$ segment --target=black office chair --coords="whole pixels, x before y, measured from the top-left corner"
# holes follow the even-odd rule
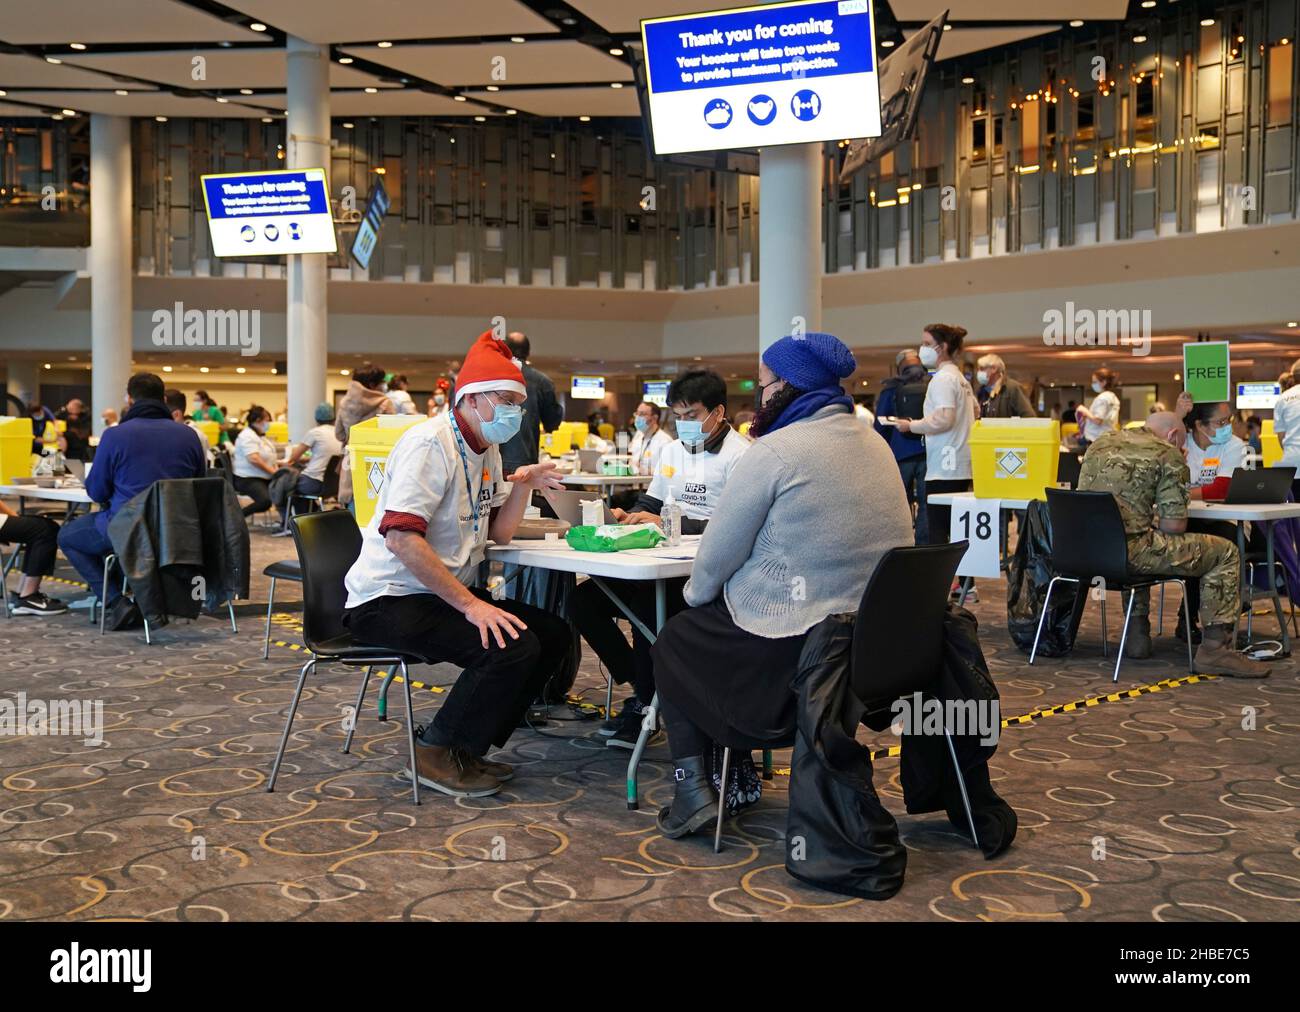
[[[939,676],[943,646],[943,625],[952,579],[969,543],[964,540],[958,543],[892,549],[882,557],[866,587],[856,616],[850,660],[854,693],[867,704],[867,716],[891,711],[893,702],[901,697],[931,690]],[[967,792],[947,726],[944,734],[957,776],[974,843],[979,846]],[[724,800],[720,797],[714,845],[715,853],[720,850]],[[724,748],[722,782],[725,788],[731,748]],[[773,747],[788,747],[794,743],[794,735]]]
[[[25,556],[27,544],[19,543],[14,545],[12,552],[0,567],[0,594],[3,598],[3,609],[6,620],[10,617],[10,605],[7,582],[10,572],[17,567],[19,560]]]
[[[1186,628],[1191,628],[1185,580],[1177,576],[1162,574],[1130,574],[1128,567],[1127,538],[1117,502],[1111,493],[1102,491],[1071,491],[1050,488],[1046,491],[1052,526],[1052,567],[1055,573],[1049,583],[1029,660],[1033,664],[1052,592],[1057,582],[1074,582],[1081,592],[1091,593],[1095,587],[1100,592],[1103,657],[1108,656],[1106,613],[1106,593],[1112,589],[1129,595],[1113,678],[1117,683],[1132,610],[1134,590],[1174,583],[1180,585]],[[1190,634],[1187,642],[1189,673],[1194,669]]]
[[[286,506],[285,526],[287,530],[288,520],[301,511],[295,508],[298,502],[307,502],[307,512],[316,512],[324,509],[324,500],[336,499],[338,494],[342,456],[337,454],[329,459],[322,477],[322,489],[319,494],[311,495],[294,492],[290,494]]]
[[[362,708],[372,666],[400,667],[406,699],[411,775],[415,804],[420,805],[414,717],[408,665],[425,662],[425,658],[356,643],[342,622],[346,597],[344,577],[361,552],[362,536],[355,519],[348,510],[333,510],[294,517],[291,525],[302,576],[304,605],[303,620],[303,642],[313,656],[302,667],[266,791],[273,791],[308,673],[321,661],[366,667],[342,752],[349,753],[354,729]]]

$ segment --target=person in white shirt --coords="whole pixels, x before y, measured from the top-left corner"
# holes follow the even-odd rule
[[[416,771],[420,784],[456,797],[481,797],[497,793],[513,772],[510,766],[484,759],[491,745],[503,746],[531,703],[565,662],[572,644],[569,625],[549,612],[512,600],[494,601],[485,591],[472,587],[485,556],[486,542],[509,543],[535,490],[563,488],[552,462],[529,465],[503,476],[499,446],[519,430],[527,387],[506,346],[487,331],[471,347],[458,378],[453,411],[412,425],[401,435],[390,454],[374,517],[362,532],[362,550],[345,578],[347,597],[344,621],[358,642],[462,666],[462,672],[417,741]]]
[[[634,473],[638,475],[652,475],[656,473],[661,452],[663,448],[672,442],[672,438],[660,428],[661,408],[657,405],[647,402],[643,402],[637,406],[634,418],[635,431],[631,439],[629,450]]]
[[[247,413],[245,426],[235,441],[233,465],[234,487],[237,492],[250,497],[253,501],[242,509],[245,517],[269,510],[272,505],[268,483],[277,470],[278,461],[274,444],[265,436],[272,418],[265,408],[255,405]]]
[[[668,399],[676,420],[678,438],[661,447],[649,489],[638,497],[629,511],[614,509],[613,514],[624,524],[659,523],[663,504],[671,497],[681,508],[683,534],[702,534],[739,459],[751,444],[727,423],[726,382],[711,370],[694,370],[681,375],[670,387]],[[645,708],[651,702],[655,691],[649,641],[634,627],[631,647],[617,623],[624,615],[600,588],[590,580],[577,587],[574,606],[574,623],[618,684],[632,684],[634,693],[600,730],[610,747],[635,748]],[[648,627],[653,626],[656,608],[653,584],[643,581],[605,580],[606,584]],[[667,615],[674,614],[683,607],[684,578],[667,583]]]
[[[285,463],[289,466],[295,465],[306,455],[310,455],[295,485],[295,494],[307,496],[320,496],[323,490],[326,471],[331,458],[343,456],[343,446],[335,434],[333,406],[323,402],[315,408],[314,417],[317,424],[306,432],[301,441],[293,449]]]
[[[449,410],[448,402],[450,391],[450,384],[445,378],[439,378],[436,384],[434,394],[427,400],[427,417],[436,417]]]
[[[393,403],[395,414],[417,414],[416,408],[413,400],[407,389],[408,383],[406,375],[396,375],[388,382],[387,398]]]
[[[1292,466],[1297,468],[1300,475],[1300,385],[1295,384],[1295,377],[1300,375],[1300,359],[1296,359],[1289,373],[1283,373],[1279,380],[1284,390],[1276,401],[1273,409],[1274,433],[1278,439],[1283,452],[1277,466]],[[1300,502],[1300,477],[1293,482],[1293,497]]]
[[[174,388],[165,390],[164,402],[171,411],[173,420],[186,425],[194,431],[200,441],[208,467],[213,466],[214,454],[210,441],[205,432],[196,424],[194,420],[186,415],[187,399],[183,391]]]
[[[1086,447],[1108,432],[1117,431],[1119,427],[1120,403],[1116,390],[1120,386],[1118,374],[1107,368],[1100,368],[1092,374],[1092,389],[1097,395],[1088,407],[1081,405],[1075,410],[1080,426],[1080,448],[1086,451]]]
[[[924,435],[926,450],[926,478],[928,537],[930,544],[943,544],[949,541],[950,507],[933,503],[929,498],[935,494],[968,491],[972,488],[970,436],[978,411],[974,391],[954,362],[967,333],[963,327],[944,324],[932,324],[925,328],[919,351],[920,362],[928,369],[936,369],[926,391],[921,419],[897,419],[899,431]]]

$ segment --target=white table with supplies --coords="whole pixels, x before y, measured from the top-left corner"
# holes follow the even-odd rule
[[[591,487],[598,488],[604,495],[609,495],[617,488],[630,488],[648,486],[652,477],[648,475],[608,475],[593,473],[571,473],[562,475],[561,479],[566,486]]]
[[[65,522],[73,516],[78,506],[88,506],[94,503],[82,485],[78,483],[60,487],[44,487],[37,485],[20,485],[8,484],[0,485],[0,496],[17,497],[19,501],[19,514],[25,512],[27,499],[39,499],[66,503]]]
[[[684,536],[679,546],[660,545],[656,548],[604,553],[573,550],[562,538],[551,541],[521,540],[503,546],[489,545],[488,560],[578,574],[584,574],[591,578],[629,620],[653,643],[666,620],[666,581],[690,576],[701,536]],[[656,617],[653,630],[647,628],[608,585],[606,579],[653,581],[655,586]],[[638,807],[637,767],[652,732],[658,708],[657,691],[643,719],[641,732],[628,764],[627,777],[627,802],[630,810]],[[611,716],[607,705],[606,716]]]
[[[1274,577],[1276,559],[1272,521],[1300,518],[1300,503],[1293,502],[1274,504],[1232,504],[1191,500],[1188,507],[1188,519],[1235,522],[1237,529],[1237,543],[1241,561],[1241,590],[1243,603],[1249,605],[1264,597],[1273,602],[1279,625],[1284,657],[1290,653],[1290,639]],[[933,494],[926,501],[953,507],[954,523],[962,514],[971,517],[971,546],[957,571],[964,575],[966,560],[982,546],[979,537],[981,514],[987,512],[995,515],[999,510],[1025,510],[1033,500],[1027,498],[977,499],[973,492]],[[1255,590],[1248,581],[1245,526],[1248,522],[1261,524],[1265,535],[1267,567],[1269,590]],[[991,541],[993,549],[996,558],[996,541]],[[981,555],[972,563],[979,566]],[[985,575],[973,571],[970,575]]]

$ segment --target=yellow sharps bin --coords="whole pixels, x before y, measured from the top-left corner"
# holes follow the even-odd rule
[[[1261,447],[1264,467],[1277,466],[1282,456],[1282,448],[1274,427],[1274,419],[1261,419]]]
[[[272,421],[268,426],[266,437],[275,443],[288,443],[289,439],[288,426],[286,422]]]
[[[1056,484],[1059,464],[1060,423],[1054,419],[1011,418],[976,421],[970,438],[975,497],[982,498],[1023,499],[1046,499],[1045,489]]]
[[[208,420],[194,422],[197,429],[203,432],[206,436],[211,446],[216,447],[219,441],[221,432],[221,427],[217,422]]]
[[[33,430],[31,419],[26,417],[0,416],[0,484],[10,484],[15,477],[30,477],[33,472],[34,455],[32,454]]]
[[[364,528],[371,520],[383,485],[387,460],[397,440],[411,426],[428,420],[424,415],[378,415],[352,426],[349,432],[348,451],[354,497],[355,514],[359,526]]]

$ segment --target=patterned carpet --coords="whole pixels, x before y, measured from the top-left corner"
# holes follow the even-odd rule
[[[1018,811],[1021,832],[1010,852],[988,863],[940,816],[903,815],[896,758],[876,762],[876,786],[898,819],[909,854],[906,884],[894,899],[879,904],[841,897],[798,884],[782,870],[787,778],[777,775],[758,806],[727,825],[724,852],[714,856],[710,840],[665,841],[655,831],[653,814],[671,795],[663,746],[652,748],[641,768],[641,809],[628,812],[623,799],[627,752],[605,748],[590,722],[565,709],[550,729],[517,732],[499,757],[517,766],[517,778],[494,798],[456,801],[427,791],[418,810],[403,779],[406,749],[400,686],[386,724],[363,712],[351,755],[341,755],[342,719],[357,690],[355,671],[324,668],[305,696],[275,794],[264,789],[303,653],[278,644],[260,659],[266,584],[259,578],[234,636],[223,621],[172,622],[146,647],[141,633],[98,634],[83,611],[56,618],[0,620],[0,698],[104,700],[105,744],[95,747],[72,737],[0,736],[0,920],[46,919],[489,920],[1296,920],[1300,915],[1300,681],[1294,661],[1282,662],[1269,680],[1187,679],[1183,645],[1167,635],[1151,661],[1125,663],[1117,698],[1077,708],[1067,705],[1112,691],[1093,610],[1074,658],[1028,666],[1006,636],[1001,587],[983,580],[975,610],[1006,717],[1052,711],[1005,729],[992,771],[997,788]],[[427,720],[457,672],[442,666],[415,670],[418,719]],[[296,645],[297,587],[289,585],[273,639]],[[256,530],[253,539],[256,567],[292,554],[292,544]],[[603,704],[603,680],[589,657],[574,691]],[[81,590],[53,582],[48,591],[72,600]]]

